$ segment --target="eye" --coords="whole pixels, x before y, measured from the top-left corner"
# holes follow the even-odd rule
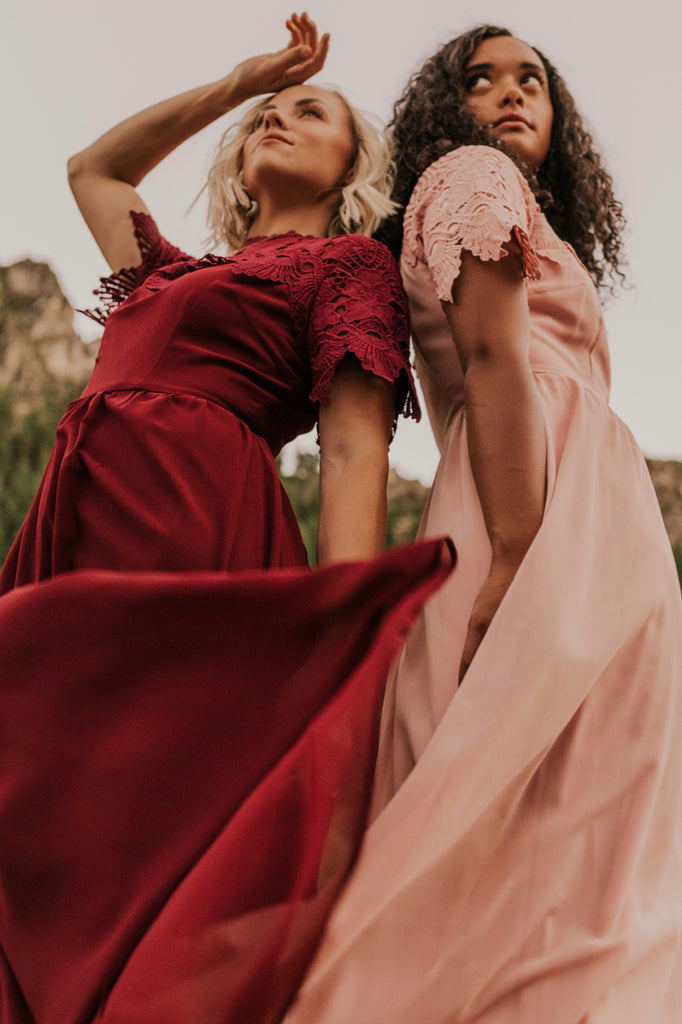
[[[481,91],[491,84],[488,76],[481,73],[477,73],[469,78],[466,82],[466,89],[469,93],[477,91]]]
[[[524,74],[521,79],[521,84],[530,84],[536,87],[543,88],[545,83],[544,77],[538,72],[529,71]]]
[[[307,105],[301,108],[301,116],[304,117],[310,116],[314,117],[318,119],[323,119],[322,109],[312,104],[311,105]]]
[[[251,132],[255,131],[262,125],[264,117],[263,113],[260,113],[253,122],[251,128]]]

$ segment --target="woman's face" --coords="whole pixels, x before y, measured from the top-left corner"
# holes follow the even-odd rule
[[[493,135],[502,140],[525,162],[536,169],[541,166],[549,152],[553,114],[549,93],[546,73],[538,54],[526,44],[512,37],[500,36],[484,40],[475,50],[467,66],[466,75],[469,108],[481,124],[489,128]]]
[[[264,190],[291,202],[318,202],[336,194],[348,179],[354,148],[349,114],[342,100],[334,93],[313,85],[300,85],[285,89],[278,93],[262,108],[244,145],[242,155],[242,173],[246,189],[254,200],[261,203]]]

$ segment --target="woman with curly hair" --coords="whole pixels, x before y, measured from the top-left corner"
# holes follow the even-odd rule
[[[484,25],[446,44],[411,80],[397,105],[393,125],[399,169],[394,196],[407,210],[391,224],[392,245],[402,236],[402,273],[410,299],[417,366],[441,457],[419,535],[451,534],[459,556],[455,573],[423,609],[393,672],[384,704],[374,814],[354,877],[332,917],[324,943],[287,1023],[428,1024],[677,1024],[682,1015],[682,605],[674,563],[644,459],[627,428],[609,408],[609,356],[597,289],[622,274],[622,214],[610,180],[562,79],[543,55],[505,30]]]
[[[116,126],[69,162],[72,189],[85,221],[115,273],[102,286],[104,334],[92,378],[60,422],[55,447],[36,498],[0,576],[0,1014],[3,1024],[106,1021],[110,1024],[270,1024],[281,1017],[347,874],[366,823],[380,701],[390,663],[419,606],[452,566],[446,543],[440,541],[385,555],[387,448],[396,415],[411,410],[406,301],[394,259],[370,234],[390,208],[390,157],[381,133],[334,91],[303,83],[324,65],[328,41],[305,15],[293,16],[288,47],[244,62],[219,81],[149,107]],[[256,95],[261,97],[222,141],[209,179],[210,225],[230,254],[193,259],[162,238],[136,186],[173,148],[227,111]],[[318,423],[321,452],[320,569],[311,573],[293,512],[279,481],[274,458],[284,443]]]

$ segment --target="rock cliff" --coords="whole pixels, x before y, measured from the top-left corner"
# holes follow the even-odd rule
[[[20,420],[30,411],[42,408],[47,402],[64,404],[76,395],[85,384],[94,363],[97,344],[84,344],[74,328],[74,313],[61,290],[55,274],[48,265],[27,259],[0,269],[0,391],[10,396],[13,418]],[[678,567],[682,567],[682,462],[649,460],[648,464],[670,539],[678,561]],[[414,537],[427,491],[418,481],[404,480],[392,470],[389,482],[389,536],[392,543],[410,542]],[[304,459],[290,484],[301,490],[307,476],[316,474],[316,468]],[[309,515],[316,519],[316,487],[303,488],[315,496],[306,501],[294,500],[299,516],[312,504]],[[314,524],[309,528],[314,541]]]
[[[647,460],[647,462],[668,534],[674,549],[682,553],[682,462],[659,460]]]
[[[26,259],[13,265],[0,268],[0,388],[11,392],[15,414],[21,415],[40,404],[47,395],[70,390],[77,391],[87,379],[94,363],[97,345],[85,345],[74,329],[74,312],[62,292],[55,274],[46,264]]]

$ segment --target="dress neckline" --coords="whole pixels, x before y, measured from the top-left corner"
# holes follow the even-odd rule
[[[248,238],[243,242],[240,248],[237,252],[254,243],[265,241],[273,241],[288,238],[311,239],[318,239],[320,236],[302,234],[292,229],[285,232],[268,235],[261,235]]]

